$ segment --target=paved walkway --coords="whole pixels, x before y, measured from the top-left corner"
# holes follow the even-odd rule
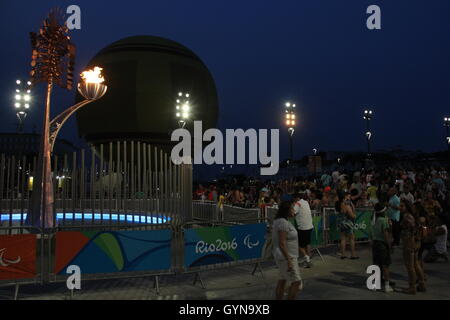
[[[179,300],[183,299],[206,300],[222,299],[241,300],[269,300],[274,298],[274,291],[278,272],[273,263],[269,262],[262,265],[264,277],[259,273],[254,276],[250,275],[254,266],[242,266],[218,270],[203,272],[201,276],[207,288],[203,290],[199,284],[192,286],[194,275],[165,276],[160,279],[161,292],[158,296],[153,288],[153,278],[124,279],[103,281],[88,281],[82,282],[82,291],[75,293],[74,299],[87,300],[101,299],[106,300]],[[358,260],[341,260],[336,254],[336,247],[330,248],[323,252],[324,262],[316,255],[313,259],[314,266],[310,269],[301,269],[301,273],[304,280],[304,289],[298,296],[298,300],[324,299],[450,299],[450,263],[440,262],[426,265],[426,272],[428,276],[428,291],[414,296],[408,295],[398,292],[388,294],[381,292],[371,292],[366,287],[367,276],[364,271],[371,262],[370,247],[360,245],[358,253],[362,258]],[[61,300],[70,298],[64,284],[57,284],[43,287],[26,285],[20,288],[19,299],[40,299]],[[407,287],[406,271],[403,264],[400,249],[393,254],[392,277],[397,283],[398,288]],[[0,288],[0,299],[11,299],[13,292],[13,288]]]

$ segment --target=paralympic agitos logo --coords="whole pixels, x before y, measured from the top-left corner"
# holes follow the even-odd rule
[[[260,169],[261,175],[276,175],[279,169],[279,129],[270,129],[270,156],[269,152],[268,129],[249,129],[245,131],[242,129],[226,129],[225,138],[220,130],[215,128],[208,129],[203,134],[202,127],[202,121],[194,121],[194,151],[193,164],[224,164],[231,165],[235,164],[235,156],[237,160],[236,164],[259,164],[263,165]],[[173,131],[171,136],[171,140],[180,142],[174,146],[171,152],[171,159],[174,164],[192,164],[191,147],[192,136],[188,129],[180,128]],[[205,147],[202,151],[203,142],[211,142]],[[226,155],[224,160],[224,139],[225,141],[225,149]],[[246,152],[246,141],[248,141],[248,152]],[[248,155],[249,161],[246,163],[246,155]]]
[[[6,248],[2,248],[1,250],[0,248],[0,266],[5,267],[7,267],[13,264],[17,264],[20,263],[21,259],[21,257],[19,256],[15,259],[14,260],[10,260],[3,256],[6,254]]]

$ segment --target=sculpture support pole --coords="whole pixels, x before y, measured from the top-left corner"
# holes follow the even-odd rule
[[[49,136],[50,152],[53,152],[53,150],[56,140],[56,138],[61,128],[70,116],[80,109],[82,107],[94,101],[94,100],[85,99],[62,112],[51,121],[49,125]]]
[[[73,82],[73,71],[75,55],[75,47],[70,41],[67,27],[63,20],[63,14],[57,9],[51,11],[39,33],[30,32],[30,37],[33,50],[31,65],[33,69],[30,73],[33,82],[47,82],[46,102],[43,119],[42,135],[37,164],[34,174],[34,183],[31,198],[31,204],[27,215],[26,224],[46,230],[53,228],[55,223],[54,214],[54,200],[51,164],[51,155],[54,142],[61,127],[70,115],[83,106],[90,102],[103,96],[107,90],[107,86],[101,83],[105,80],[101,75],[102,68],[97,67],[82,73],[83,82],[78,84],[78,91],[89,101],[84,101],[70,108],[50,122],[50,106],[53,84],[57,84],[62,87],[71,90]]]
[[[42,221],[42,228],[44,229],[53,227],[53,207],[54,199],[52,178],[51,163],[51,153],[49,137],[50,135],[50,96],[52,89],[52,83],[50,83],[47,90],[46,109],[45,130],[43,130],[44,136],[44,146],[42,152],[44,156],[44,161],[43,188]]]

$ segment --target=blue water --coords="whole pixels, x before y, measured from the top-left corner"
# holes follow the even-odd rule
[[[72,220],[82,220],[84,214],[84,219],[86,222],[94,220],[95,221],[102,221],[102,217],[105,222],[111,221],[118,222],[131,222],[135,223],[156,224],[166,223],[172,218],[159,215],[150,216],[143,214],[124,214],[118,213],[114,214],[104,213],[103,214],[99,213],[83,213],[57,213],[56,216],[57,221],[64,220],[64,214],[65,216],[65,220],[69,221]],[[12,214],[12,221],[25,221],[26,219],[27,213],[23,213],[23,217],[21,220],[21,212],[16,214]],[[7,213],[2,213],[0,216],[0,221],[10,221],[11,214]]]

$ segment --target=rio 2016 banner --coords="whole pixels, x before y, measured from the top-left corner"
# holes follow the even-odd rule
[[[266,224],[251,224],[249,225],[242,225],[226,227],[217,227],[190,229],[185,230],[185,234],[184,238],[185,242],[184,266],[188,268],[206,265],[261,258],[266,236]]]
[[[368,239],[371,237],[372,229],[372,218],[373,212],[370,210],[362,210],[356,209],[356,218],[354,222],[354,227],[353,232],[354,230],[355,239]],[[339,240],[340,236],[339,229],[337,225],[337,214],[331,214],[329,219],[330,235],[330,240],[334,241]]]
[[[34,278],[36,275],[36,243],[37,239],[36,235],[26,234],[22,235],[0,235],[0,280],[15,279],[25,279]]]
[[[83,274],[123,272],[159,270],[166,270],[171,268],[171,230],[147,230],[145,231],[135,231],[99,232],[95,231],[77,232],[58,232],[56,235],[56,249],[55,274],[65,274],[66,268],[70,265],[78,265]]]
[[[313,230],[311,234],[311,245],[315,247],[320,246],[324,244],[323,233],[323,220],[322,216],[313,216],[313,226],[314,226]]]

